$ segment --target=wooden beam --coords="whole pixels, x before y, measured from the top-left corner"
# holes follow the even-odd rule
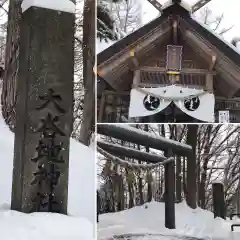
[[[137,58],[134,56],[131,58],[133,63],[136,68],[139,66],[139,62]]]
[[[217,56],[216,55],[212,55],[212,60],[210,64],[209,70],[212,71],[216,64]]]
[[[240,69],[237,65],[224,55],[221,51],[217,49],[210,43],[206,42],[206,40],[202,39],[202,37],[192,31],[188,30],[188,25],[183,21],[181,21],[181,31],[183,31],[183,35],[185,39],[188,43],[193,48],[196,53],[197,49],[200,56],[201,55],[209,64],[211,69],[213,66],[218,73],[218,74],[222,75],[222,77],[226,83],[227,84],[224,85],[229,84],[234,87],[231,90],[227,88],[221,88],[224,89],[224,94],[226,94],[226,96],[230,97],[234,96],[239,89],[240,87]],[[217,62],[215,59],[216,57],[218,60]]]
[[[221,77],[221,82],[217,81],[217,84],[220,89],[222,89],[222,91],[225,97],[226,96],[232,98],[238,91],[240,87],[240,81],[238,81],[237,77],[239,76],[234,74],[236,74],[236,69],[232,69],[232,72],[231,69],[227,69],[223,66],[218,63],[217,62],[216,67],[215,67]]]
[[[173,41],[176,46],[178,42],[178,24],[177,20],[174,20],[173,23]]]
[[[142,130],[137,129],[133,127],[120,125],[108,125],[102,124],[97,126],[97,132],[104,135],[119,139],[120,140],[131,142],[137,144],[148,147],[164,151],[168,151],[170,147],[175,155],[176,154],[182,156],[187,156],[191,154],[192,154],[192,147],[186,144],[185,144],[159,136],[157,137],[152,136],[151,134],[146,132]]]
[[[98,67],[97,71],[100,76],[106,80],[111,87],[115,89],[119,89],[122,87],[118,85],[120,84],[117,80],[119,76],[120,73],[121,75],[123,70],[119,71],[118,75],[114,74],[114,72],[118,71],[120,67],[126,72],[129,71],[132,59],[131,52],[133,48],[136,54],[140,52],[142,52],[150,46],[154,46],[150,48],[153,48],[155,45],[151,43],[158,41],[158,45],[159,44],[164,41],[170,32],[172,26],[168,24],[164,24],[164,27],[162,26],[156,30],[153,31],[151,37],[150,35],[147,39],[141,40],[143,41],[138,43],[140,44],[134,43],[137,45],[130,47],[128,47],[121,52],[108,59],[107,61],[98,66]]]
[[[104,62],[99,65],[98,66],[98,71],[102,69],[103,67],[107,72],[108,67],[111,69],[125,61],[131,57],[132,57],[134,50],[134,55],[140,51],[141,50],[148,47],[151,43],[158,41],[158,43],[164,40],[163,37],[166,33],[170,32],[171,28],[173,28],[169,24],[169,20],[167,20],[164,22],[158,27],[152,31],[142,38],[138,39],[137,41],[123,49],[119,52]]]
[[[140,151],[136,149],[118,145],[105,142],[101,140],[98,140],[97,143],[98,146],[104,150],[116,156],[123,157],[127,157],[132,158],[149,163],[156,163],[164,161],[168,159],[162,155],[158,155]]]
[[[216,72],[214,71],[210,71],[207,69],[201,69],[187,68],[183,68],[181,71],[181,73],[186,74],[203,74],[203,75],[207,74],[216,75]],[[162,67],[146,66],[142,66],[138,68],[139,70],[144,71],[155,72],[166,73],[166,68]]]
[[[206,77],[206,89],[209,93],[213,93],[213,75],[207,74]]]
[[[134,85],[138,86],[140,82],[141,78],[141,75],[140,70],[135,70],[134,73],[133,81],[133,85]]]
[[[174,229],[176,228],[175,221],[175,173],[174,162],[170,162],[166,164],[165,163],[164,170],[165,192],[164,198],[165,206],[165,227],[169,229]],[[169,158],[174,156],[172,149],[168,149],[168,150],[166,153],[166,157]]]
[[[189,30],[185,30],[184,33],[184,38],[188,43],[194,50],[196,52],[201,56],[210,64],[212,64],[212,56],[217,56],[216,52],[205,43],[203,42],[205,41],[201,40],[199,36],[198,36],[193,32]]]
[[[192,6],[192,11],[191,9],[192,13],[193,13],[197,11],[211,1],[212,0],[200,0]]]
[[[104,91],[101,97],[99,109],[98,118],[98,122],[103,122],[104,112],[106,96],[105,97],[105,93]]]
[[[162,5],[156,0],[147,0],[148,2],[160,12],[162,12]]]

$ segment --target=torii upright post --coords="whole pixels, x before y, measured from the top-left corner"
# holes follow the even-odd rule
[[[13,173],[12,196],[11,209],[24,212],[45,211],[67,214],[68,180],[69,158],[69,147],[70,135],[72,130],[73,90],[74,58],[74,38],[75,4],[69,0],[55,0],[47,1],[37,0],[33,1],[23,0],[20,39],[19,68],[19,75],[17,81],[16,129],[15,130],[14,162]]]

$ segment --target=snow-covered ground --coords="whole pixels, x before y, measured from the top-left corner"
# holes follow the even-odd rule
[[[68,210],[69,216],[50,213],[38,213],[26,214],[10,210],[12,177],[14,139],[14,134],[10,132],[3,119],[0,111],[0,198],[0,240],[74,240],[90,240],[94,239],[95,231],[95,199],[96,195],[95,188],[95,171],[94,146],[87,147],[71,139],[70,148],[69,192],[68,199]]]
[[[131,209],[115,213],[102,214],[99,218],[100,221],[98,225],[98,239],[113,239],[113,236],[125,235],[138,235],[142,237],[138,238],[121,238],[124,239],[140,239],[145,240],[150,239],[169,240],[176,239],[172,237],[177,235],[178,239],[184,239],[189,236],[191,240],[195,238],[210,240],[240,240],[240,232],[231,233],[231,224],[235,221],[224,220],[220,218],[214,219],[213,215],[211,212],[198,208],[194,210],[189,208],[185,202],[176,205],[176,229],[172,230],[166,229],[164,226],[165,213],[164,212],[164,203],[154,202],[154,201],[141,206],[135,207]],[[144,238],[143,235],[153,234],[154,238],[150,237],[151,235]]]

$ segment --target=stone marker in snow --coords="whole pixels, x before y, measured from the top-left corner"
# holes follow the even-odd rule
[[[23,12],[21,21],[19,73],[17,83],[16,125],[15,134],[14,165],[13,174],[12,197],[12,201],[11,205],[12,209],[24,212],[43,211],[67,213],[68,181],[69,157],[69,144],[72,127],[73,92],[74,38],[74,4],[69,0],[59,0],[55,1],[43,0],[23,0],[22,7]]]

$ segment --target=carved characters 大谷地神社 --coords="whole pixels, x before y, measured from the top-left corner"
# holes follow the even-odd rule
[[[35,211],[42,211],[46,210],[50,212],[54,211],[54,205],[58,204],[54,197],[54,190],[59,180],[60,175],[61,175],[58,164],[64,164],[64,160],[61,155],[62,147],[62,142],[57,139],[58,136],[65,136],[65,133],[60,129],[58,125],[59,119],[58,115],[54,116],[49,112],[44,118],[40,119],[40,126],[36,129],[36,133],[41,133],[40,139],[36,148],[36,156],[30,160],[38,164],[37,170],[33,174],[34,177],[30,185],[37,186],[37,191],[35,198],[31,200],[36,203]],[[60,95],[54,93],[53,89],[49,89],[44,96],[39,96],[39,100],[43,103],[35,110],[42,110],[50,106],[50,104],[61,114],[65,113],[65,110],[59,105],[62,100]]]

